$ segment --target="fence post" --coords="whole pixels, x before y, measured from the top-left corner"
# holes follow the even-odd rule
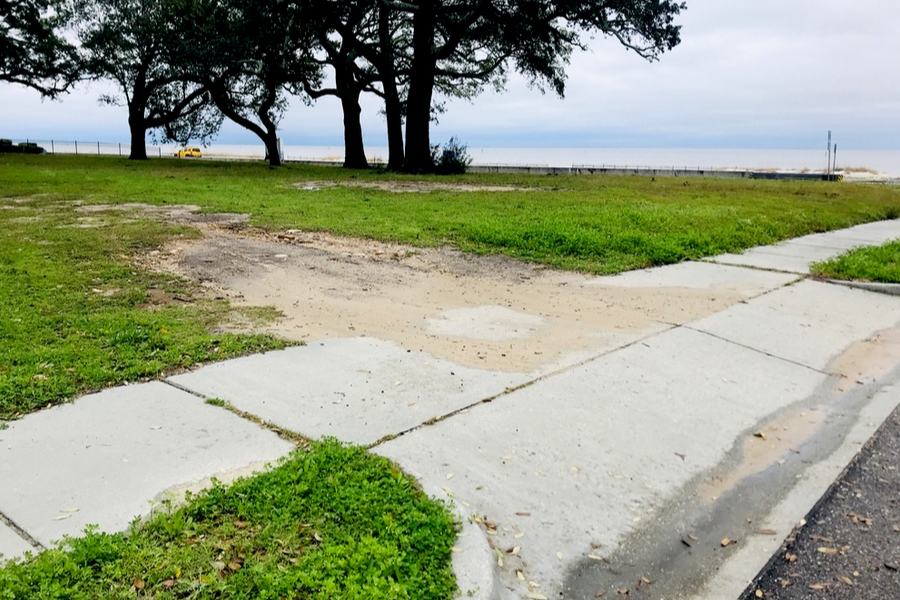
[[[98,141],[97,143],[98,155],[100,155],[100,142]]]
[[[51,154],[55,154],[55,149],[53,140],[51,140]]]
[[[118,144],[119,152],[119,153],[120,158],[122,154],[121,147],[121,143]]]
[[[75,155],[79,154],[78,153],[77,140],[74,141]]]

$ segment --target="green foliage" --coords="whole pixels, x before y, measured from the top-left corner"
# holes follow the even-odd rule
[[[811,272],[818,276],[834,279],[849,280],[857,280],[884,283],[900,283],[900,239],[877,247],[858,248],[827,261],[816,263],[811,266]]]
[[[435,145],[432,149],[432,162],[434,166],[434,173],[441,175],[450,175],[465,174],[472,161],[472,159],[467,150],[467,146],[454,137],[451,137],[449,141],[443,146]]]
[[[46,96],[53,97],[64,92],[79,75],[79,65],[74,47],[65,40],[61,32],[70,19],[67,4],[61,0],[0,0],[0,80],[24,85],[37,90]]]
[[[102,600],[145,596],[165,600],[180,598],[230,600],[299,599],[432,600],[451,599],[456,592],[449,551],[455,539],[455,524],[443,505],[425,496],[411,479],[385,459],[330,439],[314,444],[310,453],[297,453],[269,472],[239,481],[228,487],[219,485],[188,499],[182,508],[165,507],[146,522],[136,524],[128,534],[104,534],[90,528],[83,537],[66,539],[61,550],[50,550],[33,559],[0,569],[0,600]]]
[[[12,144],[11,140],[0,140],[0,153],[38,154],[42,154],[46,153],[45,149],[39,146],[35,143],[29,143],[25,142],[17,144]]]

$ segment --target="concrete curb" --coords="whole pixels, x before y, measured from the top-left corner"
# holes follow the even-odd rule
[[[895,296],[900,296],[900,284],[854,281],[846,281],[842,280],[828,279],[827,283],[835,284],[851,288],[858,289]]]
[[[455,547],[458,551],[453,552],[453,569],[459,590],[457,596],[458,600],[471,598],[478,600],[503,600],[507,595],[499,577],[499,573],[496,567],[496,558],[488,543],[487,538],[482,530],[472,519],[472,515],[465,512],[455,499],[451,498],[447,504],[461,526]]]

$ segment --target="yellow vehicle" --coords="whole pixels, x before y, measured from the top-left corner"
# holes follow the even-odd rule
[[[185,147],[175,152],[173,156],[180,158],[187,157],[193,157],[197,158],[202,157],[202,153],[200,147]]]

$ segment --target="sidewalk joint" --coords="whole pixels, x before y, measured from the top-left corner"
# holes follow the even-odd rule
[[[46,548],[26,531],[8,517],[0,510],[0,522],[11,530],[23,540],[33,547],[38,552],[43,552]]]
[[[229,402],[218,398],[209,397],[180,384],[171,381],[163,378],[161,382],[181,391],[202,399],[205,403],[220,407],[240,418],[251,422],[274,433],[283,439],[308,452],[311,446],[311,440],[299,433],[285,428],[251,413],[239,409]]]
[[[706,335],[733,345],[744,348],[765,356],[772,358],[807,369],[819,374],[829,376],[833,376],[834,374],[805,364],[800,362],[776,355],[759,349],[749,345],[740,343],[722,336],[706,331],[692,327],[689,325],[683,325],[682,327],[691,331]]]
[[[428,420],[399,432],[388,434],[365,446],[367,449],[371,449],[424,427],[432,426],[481,405],[490,403],[505,396],[533,385],[544,380],[557,376],[574,369],[591,363],[611,354],[639,344],[643,344],[649,339],[666,332],[681,327],[676,324],[659,321],[658,322],[669,327],[666,329],[648,334],[625,344],[604,350],[597,354],[574,363],[557,368],[518,385],[509,386],[503,391],[447,413],[433,417]]]

